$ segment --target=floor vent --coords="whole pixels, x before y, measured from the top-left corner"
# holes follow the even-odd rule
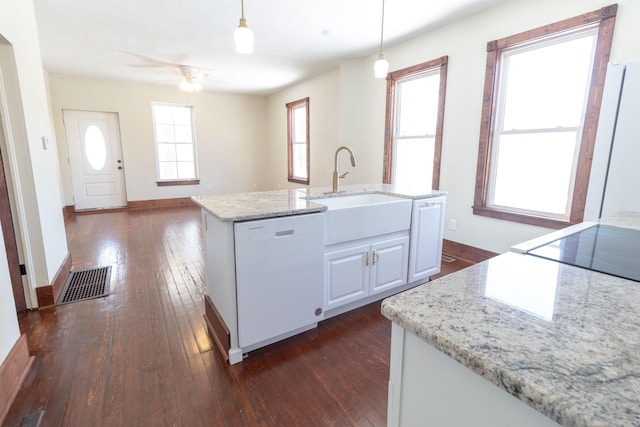
[[[109,290],[111,266],[105,267],[73,271],[67,280],[63,289],[62,297],[58,303],[58,305],[106,296]]]
[[[442,261],[450,263],[456,261],[456,259],[455,258],[444,255],[442,255]]]

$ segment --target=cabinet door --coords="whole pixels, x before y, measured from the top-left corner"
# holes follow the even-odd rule
[[[398,286],[403,285],[407,283],[407,267],[409,248],[409,236],[378,241],[371,245],[370,265],[371,273],[370,284],[371,282],[371,295]]]
[[[442,249],[445,201],[445,197],[437,197],[428,199],[416,200],[413,205],[409,265],[409,282],[412,283],[419,280],[428,281],[429,276],[440,272]]]
[[[332,309],[367,296],[368,292],[369,274],[369,268],[365,263],[366,257],[371,246],[367,244],[329,252],[325,253],[325,278],[326,282],[325,311]]]

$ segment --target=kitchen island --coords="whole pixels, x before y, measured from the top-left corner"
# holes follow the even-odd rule
[[[316,202],[325,199],[356,195],[376,193],[410,199],[421,199],[439,197],[447,193],[418,186],[398,186],[378,183],[363,185],[344,185],[340,193],[332,194],[330,187],[307,188],[253,192],[193,196],[192,200],[202,208],[224,222],[234,222],[319,212],[327,211],[327,207]]]
[[[442,247],[442,238],[446,193],[420,188],[401,188],[385,184],[344,186],[342,192],[334,193],[328,188],[286,190],[192,197],[193,201],[201,207],[205,248],[207,294],[205,298],[205,318],[209,332],[216,346],[231,364],[238,363],[252,350],[286,338],[317,326],[318,322],[428,281],[430,275],[439,272]]]
[[[518,245],[517,251],[510,252],[386,299],[382,306],[382,313],[392,321],[391,371],[389,389],[388,425],[517,426],[640,426],[640,282],[634,281],[527,255],[527,249],[573,231],[556,232],[528,244]],[[640,213],[627,213],[614,216],[599,223],[640,231]]]

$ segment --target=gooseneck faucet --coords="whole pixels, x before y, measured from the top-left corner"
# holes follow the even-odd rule
[[[335,153],[334,165],[333,178],[333,186],[332,193],[339,193],[339,179],[345,177],[348,173],[348,171],[343,174],[339,174],[338,169],[338,155],[341,150],[347,150],[349,153],[352,167],[356,167],[356,161],[355,156],[351,148],[344,146],[340,146]]]

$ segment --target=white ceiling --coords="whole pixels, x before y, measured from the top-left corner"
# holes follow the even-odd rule
[[[255,35],[254,52],[246,56],[234,51],[233,33],[240,19],[240,0],[34,0],[44,68],[49,72],[100,77],[141,82],[177,85],[180,77],[179,65],[190,65],[202,68],[208,77],[203,83],[205,89],[243,93],[268,94],[288,85],[333,68],[346,59],[374,56],[379,52],[382,0],[245,0],[245,19]],[[478,11],[505,0],[386,0],[384,30],[385,47],[411,38],[451,21]]]

